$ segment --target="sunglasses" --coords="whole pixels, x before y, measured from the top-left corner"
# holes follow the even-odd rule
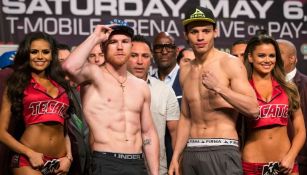
[[[175,47],[176,49],[176,45],[174,44],[158,44],[154,45],[154,52],[157,53],[161,53],[163,50],[164,47],[167,52],[171,52],[174,51]]]

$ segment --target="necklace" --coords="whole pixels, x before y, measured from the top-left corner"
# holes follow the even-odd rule
[[[107,70],[107,72],[120,84],[120,88],[121,86],[123,93],[124,91],[125,85],[124,84],[127,80],[127,75],[125,78],[122,82],[118,79],[108,70],[106,66],[103,67]]]
[[[122,106],[124,109],[125,99],[124,90],[125,86],[124,84],[127,80],[127,78],[128,74],[122,82],[118,79],[108,70],[106,66],[104,66],[104,67],[109,74],[120,84],[120,86],[122,89],[123,96],[122,101]],[[125,139],[124,139],[127,143],[129,140],[126,133],[125,134]],[[125,112],[124,115],[125,117]],[[125,122],[126,124],[126,121]]]

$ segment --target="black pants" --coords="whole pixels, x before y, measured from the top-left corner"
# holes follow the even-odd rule
[[[165,148],[167,160],[167,167],[169,168],[173,153],[172,144],[170,132],[169,133],[168,127],[166,127],[165,134]]]
[[[144,159],[123,159],[97,152],[95,150],[92,156],[91,169],[91,175],[148,175],[147,172],[144,161]]]

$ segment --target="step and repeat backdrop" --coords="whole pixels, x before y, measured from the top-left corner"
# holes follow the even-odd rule
[[[161,31],[165,31],[171,34],[175,39],[177,44],[184,46],[187,44],[183,38],[183,29],[181,21],[184,17],[183,12],[188,6],[202,6],[210,8],[213,12],[218,21],[217,25],[219,34],[215,42],[216,47],[227,52],[233,42],[239,39],[248,39],[253,36],[258,29],[265,29],[271,35],[277,39],[280,38],[291,40],[297,46],[299,61],[298,68],[307,75],[307,0],[240,0],[236,1],[232,0],[138,0],[31,0],[2,0],[0,7],[0,46],[11,44],[18,44],[25,34],[34,31],[42,31],[54,36],[60,42],[75,46],[81,43],[91,32],[97,24],[107,24],[114,18],[126,20],[130,26],[134,29],[135,33],[146,36],[152,41],[155,35]]]

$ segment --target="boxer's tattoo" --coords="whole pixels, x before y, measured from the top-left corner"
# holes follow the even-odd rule
[[[143,146],[150,145],[151,143],[151,139],[145,139],[143,142]]]

